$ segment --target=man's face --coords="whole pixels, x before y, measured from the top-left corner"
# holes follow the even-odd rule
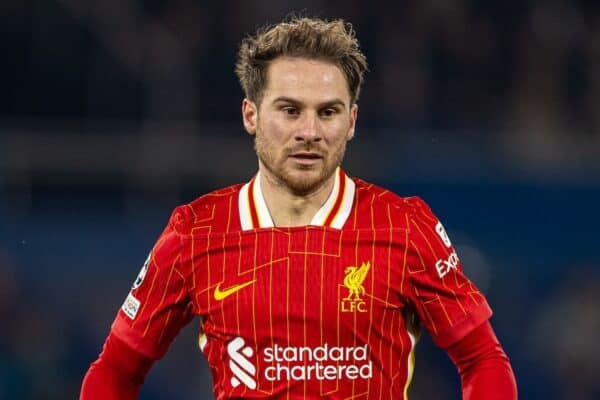
[[[245,127],[250,134],[255,135],[255,147],[259,160],[260,171],[272,182],[284,186],[296,195],[310,194],[319,188],[331,177],[343,158],[347,141],[353,137],[358,106],[350,103],[350,95],[344,75],[338,67],[330,62],[302,58],[280,57],[271,62],[267,72],[267,81],[260,106],[246,99],[242,108]]]

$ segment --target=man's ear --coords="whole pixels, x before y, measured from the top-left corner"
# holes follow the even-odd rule
[[[242,101],[242,113],[243,123],[246,130],[250,135],[254,135],[256,132],[258,114],[258,110],[256,104],[252,101],[246,98]]]
[[[349,129],[347,135],[347,141],[351,140],[354,136],[357,117],[358,111],[358,106],[356,103],[351,106],[349,116],[350,120]]]

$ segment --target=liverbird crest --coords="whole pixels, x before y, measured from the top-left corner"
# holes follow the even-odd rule
[[[371,266],[369,261],[361,263],[363,264],[358,268],[354,266],[348,266],[345,270],[346,275],[343,282],[344,286],[349,290],[348,296],[343,300],[349,300],[358,301],[362,300],[360,296],[364,294],[365,290],[362,284],[366,278],[368,272]]]

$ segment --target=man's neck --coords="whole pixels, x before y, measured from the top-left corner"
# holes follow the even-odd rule
[[[275,226],[302,226],[309,225],[317,212],[325,203],[333,190],[335,179],[335,174],[333,174],[321,185],[311,192],[305,195],[298,195],[291,192],[289,188],[274,178],[266,171],[263,168],[260,172],[260,187],[266,204],[272,219]]]

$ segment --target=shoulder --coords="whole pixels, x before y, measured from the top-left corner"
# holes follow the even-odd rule
[[[227,231],[239,225],[238,210],[238,195],[243,184],[237,184],[210,192],[197,198],[189,203],[181,205],[175,208],[169,221],[169,225],[180,235],[184,235],[208,233],[219,231]]]
[[[352,178],[356,186],[356,195],[357,208],[359,213],[363,212],[368,209],[377,214],[383,212],[389,214],[390,218],[406,217],[410,219],[422,216],[433,216],[432,212],[428,204],[421,198],[417,196],[402,196],[388,189],[358,178]]]

